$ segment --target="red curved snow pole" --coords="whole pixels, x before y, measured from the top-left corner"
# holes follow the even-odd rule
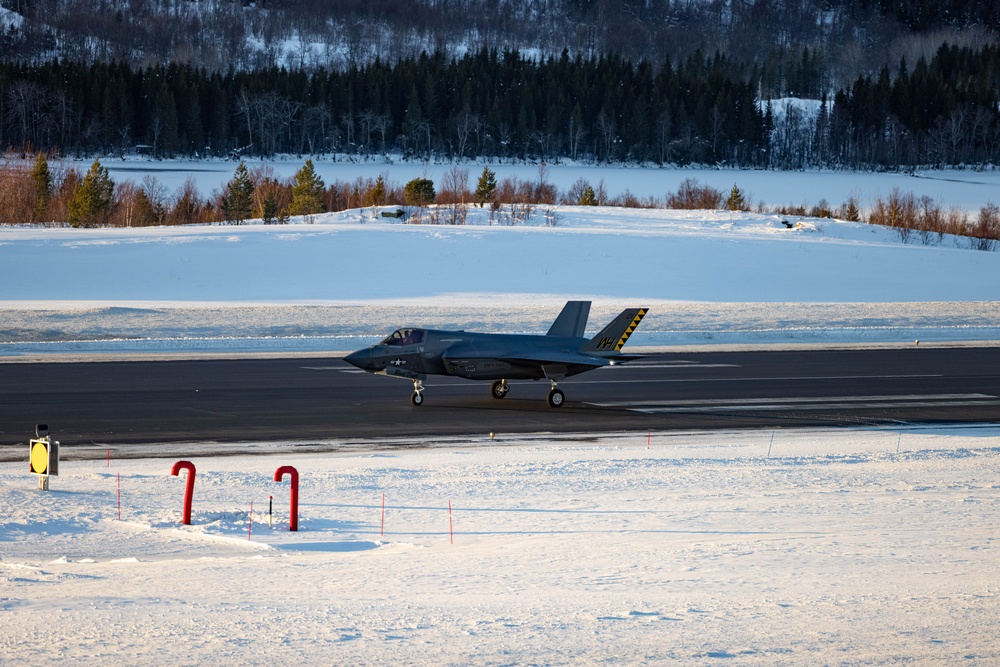
[[[290,518],[289,531],[297,531],[298,527],[298,485],[299,479],[297,470],[294,467],[285,465],[278,468],[274,474],[274,482],[281,482],[284,475],[289,473],[291,485],[290,510]]]
[[[183,514],[183,524],[187,525],[191,525],[191,507],[196,473],[194,464],[188,461],[177,461],[173,466],[171,472],[171,476],[178,476],[181,469],[188,470],[185,490]]]

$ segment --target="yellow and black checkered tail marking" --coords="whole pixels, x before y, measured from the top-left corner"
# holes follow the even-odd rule
[[[620,338],[614,348],[616,352],[620,351],[631,335],[637,327],[647,312],[647,309],[639,309],[637,313]]]

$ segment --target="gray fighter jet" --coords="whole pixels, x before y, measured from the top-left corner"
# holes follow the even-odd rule
[[[557,386],[557,381],[586,371],[639,358],[633,355],[623,355],[620,351],[647,312],[647,308],[627,308],[590,340],[584,337],[591,301],[571,301],[566,304],[546,335],[492,334],[412,328],[399,329],[378,344],[346,356],[345,361],[367,372],[412,380],[414,389],[410,402],[417,407],[423,403],[423,382],[428,375],[449,375],[474,380],[492,380],[491,395],[498,400],[504,398],[509,391],[508,379],[550,380],[551,388],[547,400],[550,407],[561,407],[566,397]]]

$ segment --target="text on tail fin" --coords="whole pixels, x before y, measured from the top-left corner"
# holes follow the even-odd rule
[[[603,329],[582,349],[594,353],[615,353],[619,352],[648,311],[648,307],[624,310],[610,323]]]
[[[645,315],[648,309],[640,308],[629,325],[619,339],[614,348],[615,352],[620,351],[631,335],[637,327]]]

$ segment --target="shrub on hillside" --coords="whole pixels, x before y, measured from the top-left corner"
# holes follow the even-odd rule
[[[688,178],[681,183],[677,192],[668,195],[666,204],[667,208],[692,210],[697,209],[717,210],[721,207],[723,200],[723,194],[720,190],[707,186],[700,185],[696,179]]]

